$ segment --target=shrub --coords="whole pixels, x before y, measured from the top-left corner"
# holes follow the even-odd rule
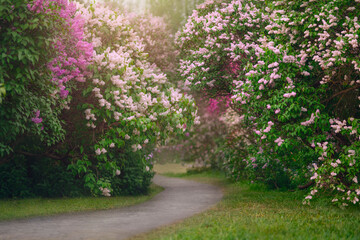
[[[27,182],[24,186],[24,190],[14,192],[2,196],[25,196],[35,194],[33,187],[28,185],[34,181],[33,176],[29,175],[31,166],[37,166],[48,157],[58,160],[63,159],[58,155],[57,148],[65,138],[65,132],[61,115],[71,99],[68,95],[76,81],[83,81],[88,63],[92,55],[92,46],[83,41],[81,18],[73,17],[76,9],[74,4],[67,1],[43,0],[26,1],[22,0],[11,2],[3,0],[0,4],[0,22],[1,40],[0,47],[1,62],[0,71],[1,98],[0,119],[0,163],[11,172],[14,171],[14,175],[10,176],[5,174],[3,181],[9,183],[13,181]],[[62,171],[63,175],[66,179],[66,171]],[[62,187],[56,187],[52,189],[58,190]],[[55,195],[51,194],[40,193],[42,195]],[[48,180],[51,176],[43,176]],[[17,159],[23,159],[21,163]],[[63,194],[60,190],[59,195]]]
[[[0,8],[4,13],[0,19],[2,39],[0,54],[4,56],[1,60],[3,64],[0,68],[1,77],[0,142],[0,164],[10,168],[16,166],[12,163],[19,154],[25,156],[22,169],[17,175],[20,182],[26,181],[20,177],[22,171],[27,172],[27,178],[32,184],[28,194],[38,194],[44,196],[76,195],[89,192],[95,195],[111,196],[113,190],[112,181],[121,179],[117,184],[116,194],[132,193],[137,194],[146,192],[152,175],[149,163],[144,163],[144,155],[149,155],[156,144],[170,136],[181,134],[196,121],[195,104],[190,96],[183,94],[170,83],[160,69],[150,64],[144,49],[145,45],[128,20],[129,16],[99,5],[91,4],[87,7],[64,0],[48,0],[18,1],[12,6],[3,0]],[[129,185],[129,190],[122,189],[125,181]],[[76,188],[80,183],[86,190]],[[4,98],[2,85],[7,92]],[[20,190],[16,194],[25,195]],[[120,170],[123,174],[117,175]]]
[[[139,153],[130,152],[124,155],[123,158],[124,159],[122,168],[121,172],[119,176],[114,176],[111,181],[114,191],[114,195],[131,195],[148,194],[149,186],[154,175],[151,162]]]
[[[357,205],[360,192],[357,180],[359,173],[357,162],[358,136],[357,118],[359,114],[357,103],[359,82],[358,50],[359,21],[357,17],[358,2],[342,1],[322,1],[321,5],[313,1],[268,1],[255,2],[247,1],[231,1],[225,2],[209,1],[199,7],[188,20],[187,24],[178,38],[182,56],[180,71],[184,79],[184,86],[199,90],[205,88],[209,94],[217,95],[232,94],[231,108],[243,119],[238,131],[243,131],[243,136],[238,137],[240,149],[230,150],[228,171],[235,177],[244,172],[253,179],[264,181],[278,187],[294,187],[301,184],[311,185],[311,180],[315,180],[315,185],[306,200],[310,199],[320,188],[329,191],[336,197],[333,201],[345,205],[349,202]]]
[[[74,179],[73,175],[67,170],[67,166],[60,162],[56,162],[52,159],[43,158],[39,159],[32,157],[25,157],[22,155],[17,155],[11,162],[0,165],[0,198],[31,197],[39,196],[44,197],[74,197],[88,194],[83,189],[83,184],[80,180]]]
[[[15,158],[14,157],[14,161],[4,164],[0,165],[0,198],[26,197],[30,197],[34,195],[31,189],[31,182],[29,179],[26,167],[25,160],[23,156],[19,156]]]
[[[193,124],[195,116],[193,112],[195,105],[191,97],[183,94],[169,83],[166,77],[157,67],[150,64],[144,51],[145,45],[130,23],[127,15],[100,5],[91,4],[87,6],[79,5],[80,11],[85,20],[85,26],[86,40],[92,43],[94,47],[94,54],[91,69],[93,74],[85,83],[79,84],[78,91],[73,97],[71,113],[67,117],[69,123],[73,118],[78,119],[76,127],[69,125],[74,131],[69,139],[67,149],[75,149],[71,157],[71,168],[73,172],[83,178],[86,186],[95,194],[100,194],[104,195],[130,193],[142,193],[149,186],[151,174],[144,170],[148,166],[143,162],[144,155],[148,155],[158,142],[176,134],[183,134],[187,127]],[[132,189],[123,189],[124,182]],[[116,171],[122,171],[121,175],[116,175]],[[129,171],[123,167],[128,165]],[[129,152],[139,153],[129,155]]]

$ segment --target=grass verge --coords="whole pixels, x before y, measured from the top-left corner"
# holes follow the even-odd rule
[[[301,204],[305,193],[301,191],[293,192],[286,192],[267,190],[263,185],[244,183],[234,183],[228,182],[220,173],[201,173],[199,174],[165,174],[169,176],[180,177],[204,182],[208,182],[222,186],[225,194],[224,198],[217,206],[212,209],[185,220],[180,223],[171,225],[154,231],[147,234],[136,236],[131,240],[155,239],[168,240],[189,239],[225,240],[246,239],[360,239],[360,211],[359,207],[350,207],[346,209],[341,209],[328,203],[328,200],[321,198],[313,202],[311,206],[305,206]]]
[[[136,196],[106,197],[92,197],[70,198],[49,199],[41,198],[30,199],[10,200],[0,200],[0,221],[17,219],[38,216],[46,216],[65,213],[70,213],[83,211],[100,210],[119,208],[137,204],[147,201],[163,190],[161,187],[153,184],[150,188],[150,191],[148,195]]]
[[[159,164],[159,163],[154,165],[154,170],[155,172],[160,174],[169,173],[175,173],[179,174],[180,173],[186,173],[186,167],[178,163],[167,163]]]

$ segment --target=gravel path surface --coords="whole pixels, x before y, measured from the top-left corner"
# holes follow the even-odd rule
[[[66,239],[77,240],[81,239],[92,240],[96,240],[125,239],[132,236],[152,230],[161,226],[170,224],[205,210],[209,208],[222,199],[222,191],[218,188],[214,186],[182,179],[172,178],[157,175],[154,179],[154,183],[166,189],[151,200],[141,204],[114,210],[97,211],[84,213],[71,214],[49,217],[41,217],[3,222],[0,222],[0,240],[51,240]]]

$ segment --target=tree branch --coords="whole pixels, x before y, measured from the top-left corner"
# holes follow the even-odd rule
[[[68,153],[64,156],[57,156],[49,153],[41,154],[37,154],[26,152],[19,150],[21,151],[17,151],[17,153],[24,154],[22,155],[33,157],[47,157],[57,160],[63,160],[67,158],[68,157]]]
[[[304,185],[300,185],[299,184],[298,189],[303,190],[308,188],[314,184],[315,184],[315,181],[311,181],[306,184]]]
[[[327,102],[338,96],[346,93],[356,89],[359,88],[360,88],[360,86],[354,86],[354,87],[346,89],[335,94],[329,98],[321,102],[323,103]]]

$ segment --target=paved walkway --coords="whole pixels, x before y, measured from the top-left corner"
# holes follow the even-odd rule
[[[0,222],[0,240],[52,240],[65,239],[78,240],[83,239],[90,240],[96,240],[125,239],[140,233],[146,232],[164,225],[170,224],[205,210],[217,203],[222,197],[222,193],[220,189],[214,186],[186,180],[173,178],[169,178],[162,176],[155,176],[154,183],[160,185],[166,189],[151,200],[139,205],[113,210],[99,211],[75,214],[67,214],[51,217],[40,217],[22,220],[18,220],[6,222]]]

